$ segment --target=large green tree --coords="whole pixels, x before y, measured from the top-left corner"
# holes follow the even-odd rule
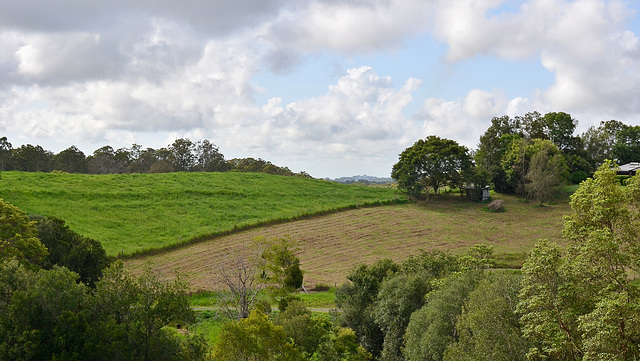
[[[640,126],[625,126],[615,134],[616,136],[612,151],[613,155],[620,165],[622,165],[631,162],[640,162]]]
[[[477,272],[466,273],[453,275],[441,282],[439,288],[429,293],[422,308],[412,314],[405,335],[405,346],[403,352],[407,360],[411,361],[416,360],[441,361],[448,345],[457,339],[456,321],[463,309],[465,299],[475,287],[481,275]]]
[[[550,142],[542,142],[539,149],[532,155],[527,173],[525,177],[526,182],[525,187],[525,191],[527,196],[541,203],[544,201],[549,201],[560,185],[566,177],[567,170],[564,159]]]
[[[425,139],[421,139],[415,142],[413,146],[406,149],[400,154],[400,159],[393,167],[391,176],[397,181],[400,188],[405,190],[410,196],[417,197],[426,189],[432,189],[436,194],[443,186],[462,186],[465,172],[471,171],[472,163],[468,149],[454,141],[434,136],[430,136]]]
[[[195,167],[197,159],[196,156],[196,145],[189,138],[178,138],[169,147],[168,149],[170,153],[168,161],[175,171],[191,171]]]
[[[546,242],[539,242],[522,268],[523,280],[518,307],[525,337],[533,344],[528,353],[529,359],[571,360],[637,360],[640,356],[640,290],[629,281],[628,273],[640,273],[640,230],[640,215],[638,211],[640,204],[640,178],[634,176],[625,188],[621,188],[616,180],[616,168],[609,162],[605,162],[591,179],[587,179],[571,197],[572,212],[565,222],[564,237],[569,243],[566,255],[562,255],[560,247]]]
[[[410,274],[402,273],[389,278],[384,281],[380,287],[374,309],[375,322],[379,325],[384,335],[384,339],[379,360],[388,361],[399,361],[404,360],[402,353],[402,348],[404,344],[404,335],[412,313],[422,307],[424,303],[424,297],[431,289],[431,282],[433,280],[423,273],[418,273]]]
[[[72,146],[53,156],[52,161],[52,169],[71,173],[87,173],[87,167],[85,154],[76,147]]]
[[[88,172],[92,174],[118,174],[122,173],[126,170],[128,163],[127,163],[129,159],[127,153],[122,150],[115,151],[112,146],[106,145],[94,151],[92,155],[87,158],[87,162]]]
[[[376,261],[371,265],[360,265],[346,276],[350,283],[344,284],[336,290],[336,305],[341,310],[340,319],[343,325],[354,330],[357,336],[358,342],[376,358],[383,349],[384,334],[380,326],[375,320],[375,311],[377,296],[383,281],[397,272],[400,268],[396,263],[388,259]]]
[[[556,146],[550,141],[545,139],[531,139],[520,137],[513,138],[502,159],[502,166],[505,172],[508,184],[514,189],[517,194],[523,195],[527,195],[527,184],[543,176],[549,180],[555,180],[556,176],[560,179],[566,178],[564,157],[557,158],[561,154]],[[536,160],[536,167],[530,175],[530,168],[533,157],[539,153],[541,153]],[[533,189],[540,189],[537,185]],[[544,185],[549,181],[543,181]],[[533,194],[538,194],[535,190]]]
[[[7,137],[1,137],[0,140],[0,171],[4,171],[7,167],[10,159],[11,159],[12,150],[13,148],[12,144],[8,141]]]
[[[562,112],[551,112],[544,115],[544,121],[547,131],[548,139],[552,141],[561,152],[566,153],[572,150],[575,150],[575,139],[573,135],[578,122],[572,118],[570,114]]]
[[[223,154],[219,152],[219,148],[213,143],[206,139],[196,143],[196,168],[198,171],[211,172],[216,172],[227,171],[229,167],[225,159]]]
[[[506,181],[506,175],[501,162],[504,155],[512,139],[518,132],[518,122],[506,115],[499,117],[494,117],[491,121],[491,125],[480,138],[480,142],[477,150],[474,156],[479,171],[487,174],[491,183],[496,191],[506,193],[514,191]]]
[[[109,265],[110,261],[105,251],[100,242],[81,235],[75,232],[68,227],[63,220],[53,217],[32,217],[36,222],[38,233],[38,237],[48,250],[48,255],[43,263],[44,268],[50,268],[55,265],[64,266],[73,271],[79,274],[79,280],[92,288],[102,275],[103,270]]]
[[[32,172],[46,172],[50,171],[50,161],[52,157],[52,153],[44,149],[38,145],[35,146],[29,144],[24,145],[12,150],[11,169],[14,170]]]
[[[448,345],[444,355],[444,361],[524,361],[528,345],[521,333],[516,307],[520,285],[520,275],[500,272],[491,274],[480,282],[476,288],[471,292],[463,307],[462,312],[456,323],[457,341]]]
[[[78,275],[65,267],[55,266],[51,269],[29,270],[15,260],[0,262],[0,360],[158,360],[203,360],[206,352],[203,338],[186,335],[179,336],[164,327],[170,323],[182,323],[192,317],[185,288],[180,282],[164,282],[148,270],[139,277],[133,277],[124,271],[121,262],[108,269],[93,291],[78,281]]]

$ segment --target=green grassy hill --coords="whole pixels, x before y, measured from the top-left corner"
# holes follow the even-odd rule
[[[97,175],[45,173],[3,172],[0,181],[0,197],[30,214],[58,217],[64,219],[73,230],[102,242],[109,255],[130,254],[151,249],[166,247],[191,240],[262,224],[275,223],[300,217],[363,205],[401,201],[404,197],[395,189],[343,185],[326,181],[255,173],[185,173]]]

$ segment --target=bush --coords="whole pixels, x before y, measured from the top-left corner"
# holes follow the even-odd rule
[[[315,286],[312,290],[312,291],[319,292],[323,292],[328,291],[330,290],[330,286],[324,283],[319,283],[315,285]]]
[[[580,183],[588,178],[588,176],[585,171],[579,170],[578,171],[572,172],[569,177],[569,180],[574,184],[580,184]]]
[[[631,176],[627,175],[616,175],[616,179],[620,185],[626,185],[627,182],[630,177],[631,179]]]

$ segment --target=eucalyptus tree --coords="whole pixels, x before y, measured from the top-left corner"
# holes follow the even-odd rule
[[[75,146],[72,146],[53,156],[52,161],[53,166],[54,170],[64,171],[70,173],[87,173],[86,155]]]

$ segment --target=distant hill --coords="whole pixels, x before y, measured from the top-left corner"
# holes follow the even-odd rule
[[[348,184],[359,183],[372,184],[370,183],[383,184],[392,183],[396,181],[389,177],[379,177],[364,175],[355,175],[357,176],[343,177],[328,180],[339,183]]]

